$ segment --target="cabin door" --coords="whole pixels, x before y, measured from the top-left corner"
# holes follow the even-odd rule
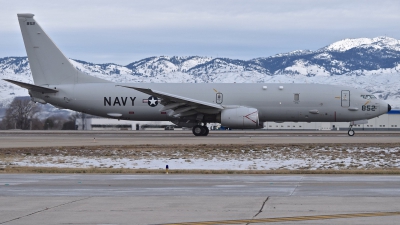
[[[342,90],[341,93],[341,106],[344,107],[349,107],[350,105],[350,91],[348,90]]]

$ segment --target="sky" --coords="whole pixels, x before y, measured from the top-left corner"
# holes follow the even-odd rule
[[[36,20],[67,57],[95,63],[115,63],[123,65],[151,56],[196,56],[222,57],[247,60],[259,57],[266,57],[296,50],[316,50],[337,41],[347,38],[353,38],[385,36],[400,39],[400,0],[335,0],[166,0],[65,0],[61,1],[49,0],[0,0],[0,58],[10,56],[26,56],[17,18],[16,13],[34,13]]]

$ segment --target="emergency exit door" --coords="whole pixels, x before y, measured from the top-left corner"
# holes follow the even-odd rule
[[[350,91],[348,90],[342,90],[341,93],[341,106],[344,107],[349,107],[350,105]]]

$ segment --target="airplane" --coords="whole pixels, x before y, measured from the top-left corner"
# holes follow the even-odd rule
[[[12,80],[3,79],[27,89],[33,102],[45,104],[49,103],[59,108],[63,108],[103,117],[125,120],[146,121],[170,121],[179,126],[192,128],[194,136],[206,136],[210,133],[206,123],[219,123],[223,126],[233,129],[254,129],[263,128],[263,123],[269,121],[281,122],[285,121],[304,122],[350,122],[348,136],[354,136],[353,125],[384,114],[391,110],[391,106],[368,92],[350,87],[320,84],[274,83],[148,83],[115,83],[86,74],[76,69],[44,31],[34,18],[34,13],[17,14],[33,78],[35,84],[30,84]]]

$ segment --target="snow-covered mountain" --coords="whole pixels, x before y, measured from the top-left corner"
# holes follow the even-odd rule
[[[181,57],[175,57],[162,56],[146,58],[124,66],[111,63],[105,64],[94,64],[79,60],[71,60],[74,66],[84,72],[98,77],[116,82],[150,82],[183,83],[219,82],[224,83],[260,83],[264,82],[295,83],[319,83],[345,85],[365,89],[380,98],[384,99],[395,108],[400,108],[400,40],[388,37],[345,39],[314,51],[306,50],[299,50],[267,57],[244,60],[195,56]],[[2,79],[11,79],[29,83],[33,83],[27,57],[6,57],[0,59],[0,75]],[[14,96],[24,96],[28,94],[25,90],[4,81],[0,80],[0,107],[9,103]]]

